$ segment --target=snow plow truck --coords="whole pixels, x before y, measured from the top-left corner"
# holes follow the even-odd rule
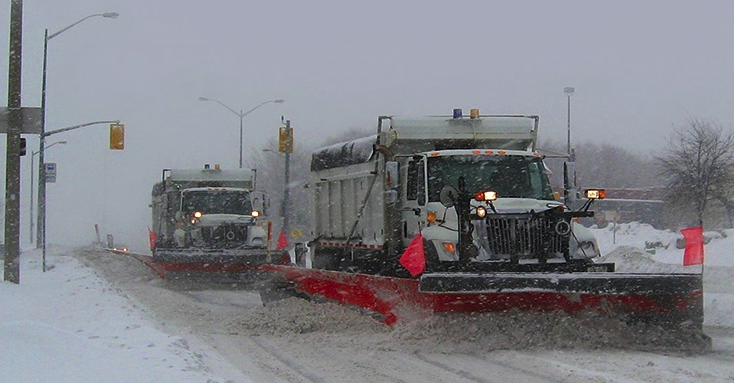
[[[417,308],[434,313],[463,312],[503,312],[513,310],[540,312],[563,311],[572,314],[588,310],[625,319],[703,332],[703,291],[701,274],[632,274],[615,272],[615,264],[599,262],[600,252],[592,232],[578,222],[579,218],[594,216],[590,206],[596,198],[604,198],[604,190],[585,190],[585,198],[578,198],[575,209],[570,208],[576,190],[569,161],[564,176],[565,200],[551,189],[548,169],[536,147],[539,117],[530,115],[482,115],[475,109],[466,117],[460,109],[447,116],[416,117],[379,116],[377,134],[325,147],[312,153],[310,187],[313,193],[314,235],[295,265],[263,265],[274,277],[262,293],[264,303],[289,296],[320,297],[367,309],[389,324],[410,319],[400,314]]]
[[[273,261],[275,253],[268,250],[269,235],[267,222],[261,221],[266,202],[264,193],[255,190],[256,174],[255,169],[239,169],[223,170],[217,164],[213,168],[206,164],[203,169],[163,169],[162,181],[155,184],[152,190],[152,227],[150,234],[153,268],[169,276],[177,273],[220,272],[237,274],[256,270],[259,265]]]

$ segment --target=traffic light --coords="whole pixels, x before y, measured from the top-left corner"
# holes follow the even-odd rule
[[[293,128],[289,127],[279,127],[279,152],[284,153],[293,153]]]
[[[110,124],[110,149],[115,150],[124,150],[124,124]]]
[[[20,147],[19,156],[25,156],[26,154],[26,138],[20,137]]]

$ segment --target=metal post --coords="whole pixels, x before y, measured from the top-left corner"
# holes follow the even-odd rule
[[[45,178],[44,155],[45,140],[46,100],[47,57],[48,43],[48,29],[46,29],[44,36],[44,47],[43,58],[42,81],[41,108],[41,132],[39,135],[39,148],[38,152],[39,156],[38,173],[37,217],[36,244],[36,248],[43,247],[45,233],[43,225],[45,221],[45,193],[46,189]]]
[[[289,217],[290,213],[289,206],[289,189],[290,167],[290,153],[289,148],[293,148],[293,137],[291,133],[287,137],[288,142],[286,143],[284,173],[284,182],[283,209],[283,230],[286,236],[288,236],[290,226],[289,223]],[[290,131],[290,120],[286,120],[286,128]]]
[[[571,103],[570,98],[571,100],[571,96],[575,91],[575,87],[564,87],[564,91],[567,95],[567,129],[568,127],[567,136],[567,152],[570,157],[571,155]]]
[[[570,102],[571,94],[569,93],[567,97],[568,102],[567,105],[568,105],[567,112],[567,152],[570,156],[571,150],[571,127],[570,120],[571,122],[570,112],[571,114]]]
[[[4,267],[4,281],[20,284],[20,229],[19,225],[20,217],[20,151],[21,115],[22,43],[22,13],[23,7],[22,0],[11,0],[10,31],[8,78],[8,95],[7,100],[9,113],[6,144],[6,180],[4,238],[5,244]]]
[[[240,110],[239,117],[240,121],[239,150],[239,168],[242,169],[243,167],[243,119],[244,115],[242,111],[243,110]]]
[[[29,228],[29,239],[30,243],[33,243],[33,229],[34,223],[33,219],[34,213],[34,206],[33,208],[34,200],[34,157],[37,152],[33,152],[31,155],[30,178],[30,206],[29,204],[30,210],[29,219],[30,223]]]

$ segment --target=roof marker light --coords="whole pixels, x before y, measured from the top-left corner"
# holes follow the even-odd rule
[[[458,108],[454,108],[456,109],[453,109],[453,117],[454,119],[458,119],[462,117],[462,109]]]

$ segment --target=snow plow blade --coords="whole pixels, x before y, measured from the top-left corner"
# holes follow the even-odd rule
[[[231,254],[198,253],[196,257],[191,257],[187,254],[175,252],[163,252],[157,251],[155,256],[141,254],[113,249],[109,249],[112,253],[128,256],[137,260],[149,267],[162,279],[173,280],[181,279],[190,280],[197,280],[218,281],[226,283],[249,281],[258,277],[260,265],[270,262],[281,262],[286,263],[290,261],[288,253],[280,251],[272,251],[268,254],[259,251],[255,256],[247,258],[238,257]]]
[[[262,265],[261,270],[273,272],[274,276],[262,292],[263,302],[289,296],[310,297],[321,297],[349,305],[357,306],[379,315],[380,319],[387,324],[409,321],[426,313],[453,313],[526,311],[531,312],[563,311],[569,314],[591,312],[629,322],[655,324],[671,330],[690,329],[702,332],[703,322],[703,288],[701,274],[632,274],[610,273],[431,273],[415,279],[341,272],[280,265]]]
[[[672,328],[681,327],[703,330],[703,282],[701,274],[651,274],[593,273],[438,273],[426,274],[421,277],[419,285],[420,293],[434,296],[434,311],[498,312],[510,310],[551,311],[558,310],[573,313],[589,310],[633,322],[640,321]]]

